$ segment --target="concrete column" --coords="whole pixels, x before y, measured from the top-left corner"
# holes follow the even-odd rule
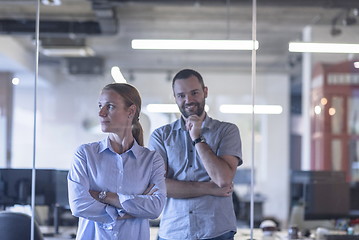
[[[8,72],[0,72],[0,167],[11,167],[11,160],[12,138],[13,114],[13,92],[12,75]]]

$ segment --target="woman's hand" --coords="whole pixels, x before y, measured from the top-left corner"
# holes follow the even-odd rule
[[[157,191],[159,190],[156,188],[152,188],[156,185],[152,184],[149,184],[149,185],[146,190],[141,194],[144,195],[152,195]]]
[[[125,214],[125,215],[121,217],[120,215],[119,217],[118,215],[117,220],[123,220],[127,219],[134,218],[134,217],[128,214]]]
[[[100,192],[100,191],[89,190],[90,195],[96,200],[101,202],[101,201],[98,196]]]
[[[100,191],[89,190],[90,195],[96,200],[102,203],[111,205],[117,208],[122,208],[122,206],[119,200],[117,193],[107,192],[106,193],[106,197],[104,199],[100,199],[99,196]]]

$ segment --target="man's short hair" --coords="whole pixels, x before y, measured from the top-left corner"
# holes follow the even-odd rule
[[[186,79],[192,76],[195,76],[199,81],[203,90],[205,87],[204,82],[202,77],[201,74],[194,70],[190,69],[184,69],[180,71],[173,77],[172,84],[172,89],[174,86],[174,84],[176,80],[181,79]]]

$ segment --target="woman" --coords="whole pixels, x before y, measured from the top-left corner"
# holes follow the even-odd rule
[[[69,202],[73,215],[79,217],[79,223],[77,235],[77,239],[95,240],[120,239],[148,240],[150,236],[148,219],[153,219],[159,216],[164,206],[166,191],[164,175],[165,173],[163,160],[158,153],[143,147],[143,131],[139,121],[139,116],[141,108],[141,99],[137,89],[128,84],[114,83],[104,87],[99,98],[99,114],[102,131],[109,133],[108,137],[101,141],[81,145],[77,151],[68,176]]]

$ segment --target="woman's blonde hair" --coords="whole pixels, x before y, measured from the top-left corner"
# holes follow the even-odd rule
[[[139,117],[141,110],[141,98],[139,93],[137,89],[133,86],[129,84],[125,83],[112,83],[107,85],[102,89],[105,90],[113,90],[124,98],[126,107],[130,107],[131,105],[135,105],[136,107],[136,112],[133,118],[132,125],[132,133],[134,137],[139,145],[144,146],[143,131],[143,129],[139,121]]]

